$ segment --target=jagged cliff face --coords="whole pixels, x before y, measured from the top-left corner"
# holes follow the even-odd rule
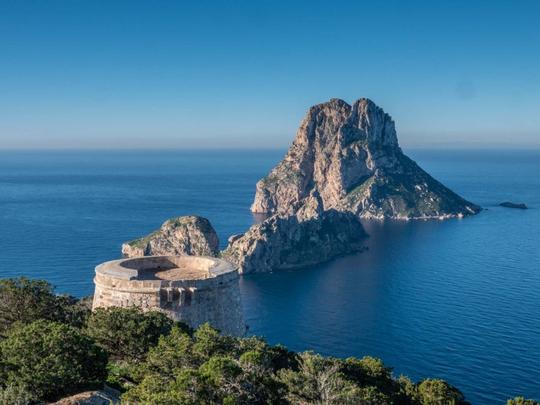
[[[232,236],[229,240],[229,244],[226,250],[221,253],[224,258],[238,265],[240,273],[264,272],[307,266],[323,262],[339,256],[361,251],[364,247],[364,243],[367,236],[357,216],[349,212],[341,212],[333,209],[324,211],[322,207],[322,201],[315,192],[297,204],[299,207],[294,215],[276,214],[259,223],[252,226],[245,234]]]
[[[217,256],[219,252],[219,240],[216,232],[209,221],[205,218],[197,216],[185,216],[170,219],[163,223],[160,229],[147,236],[122,244],[122,253],[124,257],[132,257],[158,255],[174,256],[181,255]]]
[[[301,201],[315,191],[320,195],[325,210],[349,211],[361,217],[370,218],[442,218],[475,214],[481,209],[462,198],[431,177],[413,161],[403,154],[399,146],[393,119],[370,100],[362,98],[350,105],[342,100],[336,99],[311,107],[301,124],[293,144],[282,161],[264,178],[257,183],[256,194],[251,210],[256,213],[290,213],[291,206],[301,206]]]

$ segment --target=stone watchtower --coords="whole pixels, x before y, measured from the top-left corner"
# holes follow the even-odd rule
[[[244,335],[246,329],[242,311],[237,268],[227,261],[211,257],[191,256],[147,256],[106,262],[96,267],[95,290],[93,308],[114,306],[123,307],[135,306],[147,310],[159,310],[175,320],[184,322],[195,328],[207,321],[225,334],[240,336]]]

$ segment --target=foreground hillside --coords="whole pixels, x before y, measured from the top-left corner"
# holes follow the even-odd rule
[[[84,398],[95,396],[106,402],[120,397],[123,403],[162,404],[440,404],[467,404],[461,392],[440,379],[429,379],[415,383],[403,376],[397,377],[379,360],[372,357],[340,359],[321,356],[312,352],[294,353],[281,346],[271,346],[257,337],[235,338],[221,335],[207,324],[194,331],[156,312],[142,313],[136,309],[112,308],[91,313],[87,302],[56,294],[46,281],[21,279],[0,280],[0,404],[27,404],[56,401],[66,396],[107,387],[108,393],[87,393],[61,403],[83,403]],[[538,404],[517,397],[508,404]]]

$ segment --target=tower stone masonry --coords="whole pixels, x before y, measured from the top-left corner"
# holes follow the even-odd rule
[[[227,261],[211,257],[199,256],[147,256],[106,262],[97,266],[95,270],[95,292],[93,302],[93,309],[101,307],[140,307],[143,311],[154,310],[161,311],[174,320],[184,322],[194,328],[207,322],[225,334],[236,336],[244,336],[246,329],[242,309],[238,281],[239,277],[237,268]]]

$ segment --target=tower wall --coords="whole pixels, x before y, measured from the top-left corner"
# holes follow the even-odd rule
[[[133,259],[108,262],[96,267],[95,288],[93,308],[117,306],[118,307],[138,307],[145,311],[152,310],[159,310],[175,320],[182,321],[195,328],[206,322],[226,334],[237,336],[242,336],[245,332],[245,328],[238,282],[239,277],[236,269],[230,263],[217,259],[210,259],[221,266],[226,265],[225,271],[215,272],[206,278],[177,280],[139,279],[140,273],[135,269],[124,269],[122,264]],[[143,262],[142,258],[136,259]]]

